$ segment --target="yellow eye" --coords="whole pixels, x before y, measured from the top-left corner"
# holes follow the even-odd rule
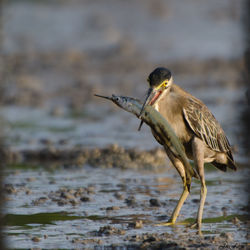
[[[155,89],[166,88],[168,81],[166,81],[162,82],[159,86],[158,84],[158,87]]]

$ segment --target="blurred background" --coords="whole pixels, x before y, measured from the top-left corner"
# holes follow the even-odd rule
[[[240,150],[241,127],[239,121],[239,115],[245,102],[246,82],[244,74],[244,53],[246,46],[243,21],[246,2],[242,0],[203,1],[189,0],[184,3],[180,1],[105,1],[54,1],[3,1],[3,11],[2,52],[4,64],[4,77],[1,83],[1,105],[7,107],[0,112],[9,125],[7,143],[13,147],[21,146],[41,147],[41,141],[49,138],[52,144],[62,140],[86,146],[103,146],[113,142],[126,146],[140,146],[149,148],[155,146],[147,128],[137,134],[137,119],[108,103],[93,96],[94,93],[109,95],[114,94],[128,95],[144,99],[147,88],[147,76],[156,66],[164,66],[171,69],[176,83],[206,103],[221,123],[235,149]]]
[[[113,0],[102,1],[78,0],[67,1],[57,0],[14,0],[1,2],[1,49],[0,116],[2,136],[5,144],[5,155],[12,161],[17,162],[21,159],[13,158],[13,154],[27,150],[38,152],[43,149],[102,148],[112,144],[116,144],[127,149],[134,148],[142,150],[150,150],[158,146],[146,125],[138,132],[139,119],[107,102],[94,97],[94,93],[105,95],[117,94],[131,96],[144,99],[148,87],[146,79],[151,71],[158,66],[164,66],[171,70],[176,83],[203,101],[213,113],[224,129],[233,147],[236,162],[241,166],[247,166],[249,161],[249,71],[249,12],[249,0],[184,0],[135,0],[131,1]]]

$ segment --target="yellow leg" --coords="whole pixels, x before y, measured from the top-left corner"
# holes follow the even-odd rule
[[[207,190],[205,182],[204,165],[204,143],[198,138],[196,137],[193,139],[192,146],[194,161],[195,165],[199,175],[201,184],[200,199],[200,203],[197,215],[196,222],[190,227],[193,228],[198,228],[198,233],[201,234],[201,231],[202,217],[204,205],[207,193]]]
[[[193,228],[198,228],[199,232],[200,233],[202,222],[202,218],[204,206],[207,193],[207,189],[205,184],[205,180],[203,180],[205,179],[201,180],[201,184],[200,199],[200,205],[198,210],[196,222],[190,227]]]
[[[189,194],[189,192],[187,186],[184,186],[184,188],[181,196],[176,207],[175,208],[171,216],[171,217],[168,222],[163,222],[165,223],[156,224],[159,226],[169,226],[175,224],[176,220],[183,205],[183,204],[188,196]]]
[[[183,204],[188,196],[189,194],[189,189],[187,183],[186,170],[182,162],[176,157],[175,157],[169,149],[170,148],[164,147],[167,154],[169,158],[181,177],[183,182],[183,191],[177,204],[177,205],[174,210],[169,221],[162,223],[156,225],[161,226],[169,226],[175,224],[176,220],[183,205]],[[189,181],[189,188],[191,183],[191,178],[187,181]]]

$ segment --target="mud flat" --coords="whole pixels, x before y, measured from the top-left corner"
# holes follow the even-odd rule
[[[247,189],[242,189],[242,183],[247,180],[248,169],[244,168],[235,173],[221,173],[211,166],[206,167],[206,177],[208,189],[208,196],[205,207],[203,225],[203,237],[198,236],[194,230],[187,227],[195,218],[199,200],[199,183],[195,180],[191,188],[191,195],[183,207],[178,221],[182,222],[173,227],[156,226],[156,224],[168,220],[182,190],[181,181],[177,173],[163,158],[161,162],[152,163],[157,154],[162,154],[161,150],[141,153],[126,150],[119,148],[113,149],[109,148],[100,150],[99,155],[105,157],[107,150],[109,154],[106,164],[98,165],[95,156],[91,157],[82,165],[73,163],[64,164],[67,153],[63,152],[64,157],[62,163],[56,157],[55,161],[48,157],[41,161],[33,155],[29,161],[11,163],[5,171],[4,191],[5,197],[4,222],[5,226],[4,231],[9,246],[15,248],[61,248],[134,249],[169,249],[224,248],[247,249],[249,240],[249,221],[247,201]],[[133,164],[127,159],[130,154],[140,157],[140,153],[146,155],[144,160],[136,160]],[[148,164],[148,168],[137,167],[142,164]],[[113,164],[113,156],[116,162],[123,162],[123,164]],[[90,166],[91,158],[94,166]],[[161,165],[165,161],[165,167]]]

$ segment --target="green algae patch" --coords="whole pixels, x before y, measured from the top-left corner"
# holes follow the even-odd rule
[[[36,122],[28,121],[17,121],[13,122],[9,122],[8,125],[9,125],[11,129],[33,129],[37,128],[38,124]]]
[[[37,170],[42,168],[42,166],[41,165],[33,164],[29,164],[22,162],[20,163],[7,164],[6,168],[8,169],[21,170]]]
[[[74,131],[76,128],[75,126],[67,126],[63,127],[57,126],[49,126],[51,127],[47,127],[47,130],[54,133],[62,133]]]
[[[241,222],[245,222],[250,219],[250,216],[248,215],[242,215],[235,214],[227,216],[222,216],[210,218],[204,218],[202,221],[202,223],[220,223],[226,221],[231,221],[235,218],[238,218]],[[189,218],[183,221],[185,223],[194,223],[195,221],[195,219],[193,218]]]
[[[3,225],[8,226],[27,226],[31,224],[39,224],[43,225],[50,224],[56,224],[53,222],[58,221],[65,221],[69,220],[69,221],[81,219],[85,218],[86,217],[77,216],[73,216],[67,213],[63,212],[60,212],[56,213],[41,213],[24,215],[18,214],[6,214],[3,218]]]

